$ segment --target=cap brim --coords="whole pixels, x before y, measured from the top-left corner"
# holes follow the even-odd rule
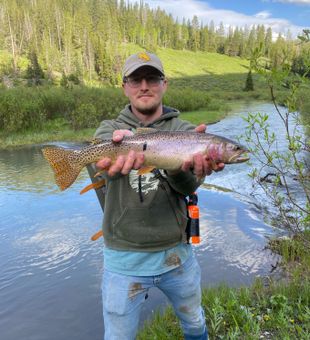
[[[127,77],[129,76],[135,71],[140,68],[149,66],[154,68],[158,71],[163,75],[164,75],[163,70],[158,67],[158,65],[151,63],[153,62],[148,62],[147,64],[143,64],[139,63],[133,64],[128,70],[127,69],[123,75],[123,77]]]

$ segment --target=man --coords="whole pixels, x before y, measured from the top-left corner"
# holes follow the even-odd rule
[[[140,176],[136,172],[143,164],[143,154],[130,151],[127,157],[120,155],[112,165],[110,158],[104,158],[97,163],[97,167],[107,169],[106,199],[103,228],[105,242],[104,255],[104,270],[102,287],[105,340],[134,339],[137,332],[141,307],[146,298],[149,288],[158,287],[168,297],[174,308],[176,314],[180,319],[185,339],[207,339],[207,332],[203,310],[201,306],[200,270],[190,245],[185,242],[185,230],[187,222],[187,208],[184,198],[196,190],[205,176],[223,168],[223,164],[215,165],[210,163],[200,154],[196,154],[193,159],[184,162],[180,170],[172,172],[161,171],[159,177],[151,173]],[[121,142],[124,136],[132,135],[138,127],[150,127],[160,130],[195,130],[203,133],[206,127],[203,125],[196,127],[178,118],[179,111],[162,105],[162,99],[167,87],[162,63],[156,55],[149,53],[139,53],[131,56],[126,60],[123,70],[123,89],[130,102],[115,120],[103,121],[94,135],[98,138],[112,138],[114,142]]]

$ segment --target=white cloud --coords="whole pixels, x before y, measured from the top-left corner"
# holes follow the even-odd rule
[[[273,2],[289,3],[293,4],[304,5],[310,5],[310,0],[273,0]]]
[[[259,12],[255,14],[255,17],[258,18],[262,19],[266,19],[270,17],[271,17],[271,13],[267,11],[261,11],[263,12]]]
[[[221,21],[225,26],[228,25],[242,27],[256,25],[265,25],[265,27],[271,27],[274,33],[285,33],[289,30],[294,37],[300,34],[305,27],[298,26],[293,24],[287,19],[272,17],[271,13],[267,11],[258,12],[251,15],[247,15],[236,11],[221,9],[215,9],[205,2],[197,0],[144,0],[151,8],[155,8],[159,7],[172,15],[180,21],[184,18],[187,19],[192,19],[195,14],[202,23],[207,24],[212,20],[214,21],[215,25],[219,25]],[[136,0],[128,0],[131,2],[136,2]],[[301,1],[305,1],[310,2],[310,0],[298,0]],[[295,0],[285,0],[287,1],[293,1]],[[277,0],[280,1],[286,1],[284,0]]]

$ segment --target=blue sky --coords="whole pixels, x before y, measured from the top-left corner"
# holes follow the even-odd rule
[[[247,26],[263,24],[267,27],[271,27],[274,33],[281,33],[286,34],[289,29],[293,37],[301,33],[303,28],[310,28],[310,0],[144,0],[152,9],[158,6],[179,19],[186,18],[192,18],[195,14],[204,25],[213,20],[216,26],[222,21],[224,25],[229,25],[242,27]]]

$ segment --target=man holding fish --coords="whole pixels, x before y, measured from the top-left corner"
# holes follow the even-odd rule
[[[247,151],[237,143],[222,137],[205,133],[206,125],[195,126],[180,119],[178,110],[163,105],[162,98],[167,89],[167,83],[161,61],[156,55],[142,52],[132,55],[126,60],[123,70],[123,89],[130,102],[115,120],[103,120],[95,135],[96,139],[93,144],[78,151],[52,147],[43,149],[44,154],[54,170],[56,183],[63,191],[73,183],[84,166],[94,162],[103,173],[106,189],[103,226],[104,244],[104,268],[102,288],[105,340],[130,340],[135,338],[138,328],[140,311],[150,288],[157,287],[168,297],[181,323],[185,339],[189,340],[193,339],[202,340],[208,337],[204,314],[201,304],[200,269],[191,247],[187,242],[186,228],[188,220],[187,213],[186,197],[194,192],[203,181],[204,177],[215,171],[223,170],[224,164],[245,162],[248,158],[242,155]]]
[[[97,163],[97,167],[107,170],[107,191],[104,224],[104,233],[106,244],[104,250],[104,269],[102,290],[103,296],[103,309],[105,328],[105,339],[134,339],[138,328],[140,310],[150,287],[157,287],[169,298],[182,325],[185,339],[208,339],[204,313],[201,306],[200,269],[190,245],[185,242],[184,234],[186,225],[186,205],[183,197],[194,192],[201,183],[201,179],[215,170],[222,169],[224,165],[210,162],[202,153],[196,153],[193,158],[184,161],[180,169],[162,172],[163,180],[168,183],[168,188],[162,187],[158,178],[152,173],[136,172],[144,165],[144,152],[130,150],[127,155],[121,155],[112,163],[111,158],[105,157]],[[205,125],[195,127],[178,119],[179,111],[163,106],[162,99],[167,87],[167,82],[161,62],[156,55],[148,53],[139,53],[131,56],[126,60],[123,71],[123,89],[130,102],[115,121],[103,121],[96,133],[96,137],[113,139],[114,143],[120,143],[124,136],[132,136],[139,127],[150,127],[157,130],[180,131],[194,130],[205,133]]]

